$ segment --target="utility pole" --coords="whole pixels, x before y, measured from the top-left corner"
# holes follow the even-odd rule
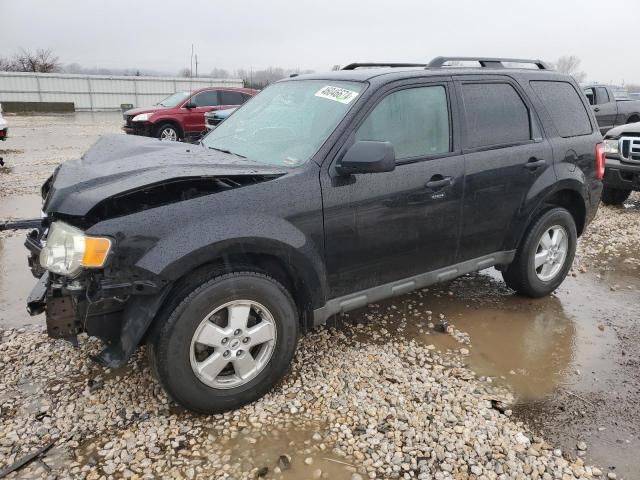
[[[195,56],[195,77],[198,77],[198,57],[196,53]]]
[[[190,77],[193,78],[194,64],[194,46],[192,43],[190,62]]]

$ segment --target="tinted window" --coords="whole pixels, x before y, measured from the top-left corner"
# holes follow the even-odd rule
[[[376,106],[356,132],[356,140],[389,141],[393,144],[397,159],[433,155],[450,151],[449,114],[445,87],[441,86],[431,86],[403,90],[392,93],[387,96]]]
[[[590,105],[594,105],[596,104],[595,93],[593,88],[587,88],[585,89],[584,90],[585,96],[586,96]]]
[[[533,89],[539,97],[552,119],[560,136],[565,137],[569,137],[590,134],[592,129],[588,114],[575,88],[569,82],[555,81],[531,81],[531,85]]]
[[[218,105],[218,91],[206,91],[208,92],[203,92],[195,96],[192,101],[197,107],[214,106]]]
[[[596,87],[596,93],[597,103],[600,104],[608,103],[609,101],[609,97],[606,88],[602,87]]]
[[[508,145],[530,140],[531,136],[529,114],[528,110],[521,98],[511,85],[504,83],[481,83],[477,84],[463,84],[462,89],[467,131],[466,148],[474,148],[486,146]]]
[[[240,105],[246,101],[244,97],[240,92],[232,91],[221,91],[221,105]]]

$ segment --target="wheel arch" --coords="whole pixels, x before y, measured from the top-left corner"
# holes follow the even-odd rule
[[[578,237],[583,233],[586,221],[586,206],[583,197],[576,190],[569,188],[563,188],[552,193],[544,199],[543,206],[548,206],[549,208],[558,207],[566,208],[572,216],[576,225]]]
[[[205,281],[214,276],[240,271],[252,271],[272,277],[289,291],[295,301],[303,331],[312,326],[312,311],[326,301],[326,284],[320,271],[323,267],[312,261],[303,253],[291,246],[278,241],[265,239],[245,241],[240,239],[227,242],[198,255],[199,262],[181,261],[165,272],[163,276],[168,275],[174,279],[168,298],[172,297],[171,292],[176,292],[184,288],[185,284],[196,283],[200,280]]]
[[[531,210],[525,221],[520,224],[520,228],[515,229],[514,234],[508,243],[515,249],[519,247],[527,232],[538,218],[547,211],[555,207],[562,207],[569,211],[573,218],[576,225],[578,237],[583,233],[587,220],[587,204],[584,196],[582,184],[576,181],[570,180],[566,180],[557,183],[553,189],[549,189],[540,195],[534,206]]]
[[[627,118],[626,123],[628,124],[633,123],[640,122],[640,114],[636,113],[631,113]]]

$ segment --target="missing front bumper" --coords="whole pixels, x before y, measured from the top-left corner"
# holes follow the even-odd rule
[[[28,236],[25,245],[30,252],[29,263],[33,273],[39,279],[27,301],[27,309],[32,316],[45,312],[48,335],[53,338],[61,338],[75,343],[77,335],[84,332],[100,339],[105,343],[105,348],[94,358],[103,365],[112,368],[123,366],[142,340],[170,290],[171,284],[149,279],[136,279],[136,280],[105,278],[102,272],[88,273],[72,280],[41,270],[38,259],[42,244],[41,234],[34,230]]]

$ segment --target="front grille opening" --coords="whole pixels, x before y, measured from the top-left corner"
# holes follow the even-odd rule
[[[623,137],[621,140],[621,155],[623,159],[627,161],[636,163],[640,163],[640,137]]]

